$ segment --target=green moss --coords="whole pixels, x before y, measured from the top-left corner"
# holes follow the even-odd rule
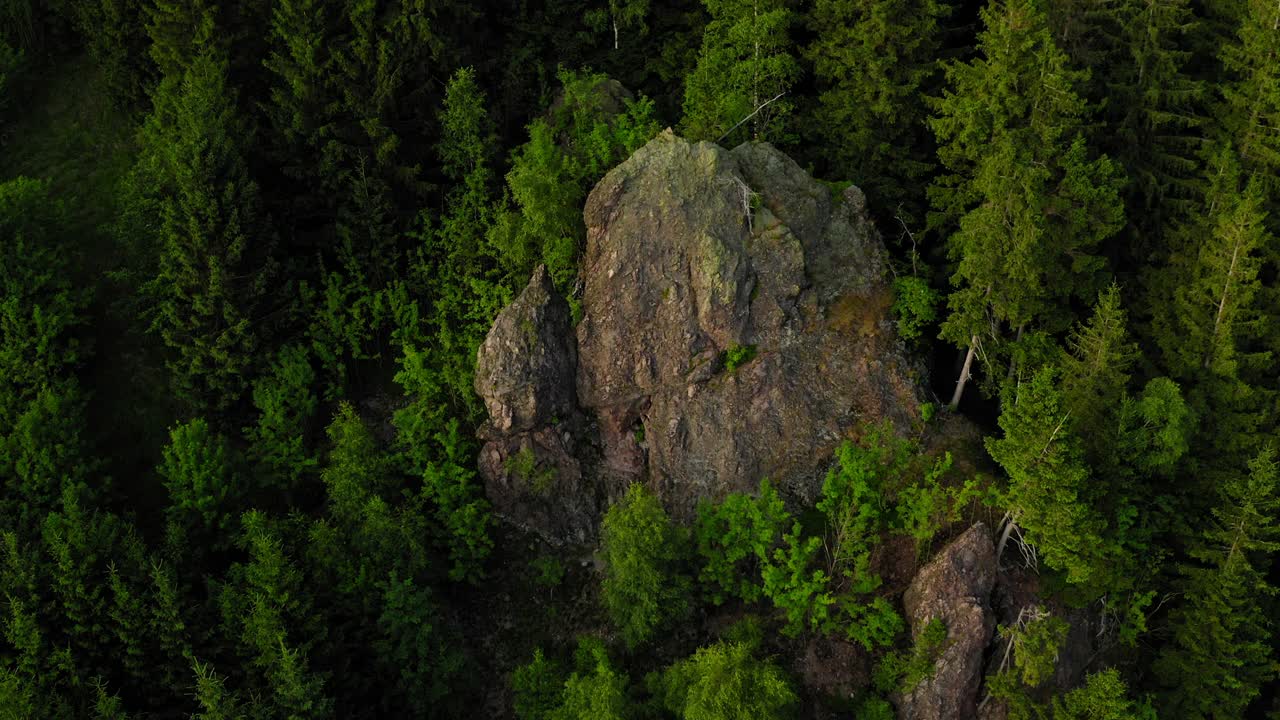
[[[757,354],[757,349],[755,345],[737,345],[735,344],[722,353],[721,358],[725,371],[731,373],[735,372],[738,368],[754,359]]]

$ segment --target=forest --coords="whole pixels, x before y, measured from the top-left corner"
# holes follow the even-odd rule
[[[969,717],[1053,720],[1280,718],[1280,459],[1280,3],[1258,0],[0,0],[0,719],[177,718],[276,720],[487,717],[538,720]],[[654,480],[611,491],[596,537],[558,544],[507,520],[487,493],[479,458],[489,411],[477,391],[477,355],[496,319],[542,268],[576,323],[583,321],[588,198],[596,183],[667,129],[692,142],[773,145],[836,195],[856,184],[887,251],[888,317],[928,399],[911,429],[872,417],[827,454],[808,500],[763,476],[679,513]],[[970,710],[930,714],[909,699],[938,684],[958,635],[939,619],[911,627],[903,596],[912,574],[978,522],[988,530],[1002,577],[1024,577],[1035,597],[995,626],[971,682]],[[727,381],[758,364],[755,345],[732,345],[717,360]],[[1066,681],[1072,639],[1083,632],[1090,652]]]

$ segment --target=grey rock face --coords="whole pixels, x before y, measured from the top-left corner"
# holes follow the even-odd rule
[[[700,499],[754,491],[766,476],[804,502],[815,499],[835,447],[863,422],[889,419],[904,431],[920,419],[916,374],[896,337],[889,311],[892,299],[883,244],[865,213],[865,198],[856,187],[835,194],[770,145],[749,143],[731,151],[709,143],[690,143],[666,131],[608,174],[589,195],[585,210],[587,240],[582,269],[581,323],[572,331],[568,310],[541,269],[518,299],[500,315],[479,353],[476,386],[490,414],[480,466],[498,512],[555,540],[591,535],[604,506],[635,480],[650,483],[678,519],[689,519]],[[511,469],[528,470],[532,459],[539,495]],[[557,471],[552,483],[544,468]]]
[[[586,542],[593,534],[601,506],[594,484],[585,483],[576,440],[585,434],[575,399],[575,382],[577,357],[568,304],[556,293],[546,269],[539,266],[521,295],[500,313],[478,353],[475,388],[488,409],[489,421],[479,432],[486,441],[477,464],[496,512],[515,524],[537,531],[553,541]]]
[[[903,602],[913,637],[918,638],[932,619],[940,618],[947,628],[947,637],[936,663],[933,676],[921,682],[911,693],[895,698],[901,719],[906,720],[937,720],[977,717],[977,693],[981,682],[984,651],[992,639],[995,623],[990,601],[997,571],[993,540],[985,525],[978,523],[948,545],[917,574],[904,596]]]
[[[500,433],[526,431],[549,424],[554,417],[567,416],[576,406],[573,390],[577,355],[567,303],[557,295],[545,267],[539,266],[523,292],[499,314],[478,353],[474,387],[485,403],[492,429]]]
[[[677,516],[688,517],[699,499],[752,490],[767,476],[807,501],[815,496],[834,447],[860,422],[889,418],[904,429],[918,417],[919,400],[909,364],[899,348],[888,312],[891,297],[882,242],[865,215],[863,194],[854,187],[837,196],[772,146],[751,143],[730,151],[709,143],[690,143],[665,132],[603,178],[588,199],[585,213],[588,235],[584,264],[583,320],[578,327],[580,404],[599,416],[606,481],[616,486],[647,474]],[[752,347],[756,357],[733,370],[724,367],[726,354]]]

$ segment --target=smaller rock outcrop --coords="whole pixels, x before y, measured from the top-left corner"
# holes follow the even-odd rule
[[[984,652],[991,640],[995,624],[990,598],[996,578],[997,566],[992,538],[986,526],[979,522],[954,540],[917,574],[904,596],[904,606],[914,639],[918,638],[932,619],[940,618],[947,628],[947,639],[936,662],[933,675],[919,683],[911,692],[896,698],[900,717],[904,720],[938,720],[976,717],[977,691],[981,681]]]
[[[593,535],[601,504],[594,487],[587,486],[575,444],[584,422],[578,411],[575,394],[577,355],[568,303],[557,294],[546,268],[539,266],[518,298],[500,312],[478,353],[474,387],[487,407],[489,420],[479,431],[485,443],[477,463],[495,511],[512,523],[556,540],[585,542]]]

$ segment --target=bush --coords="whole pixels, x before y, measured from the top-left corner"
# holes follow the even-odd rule
[[[629,647],[634,647],[648,640],[659,627],[684,614],[688,608],[689,580],[678,571],[685,542],[679,530],[670,521],[657,498],[640,484],[633,484],[623,499],[611,507],[604,518],[602,547],[605,569],[602,591],[605,606]]]
[[[791,519],[777,493],[767,479],[762,481],[757,498],[742,494],[732,494],[719,504],[703,503],[699,505],[695,529],[697,549],[703,563],[698,577],[704,596],[716,606],[733,597],[749,602],[757,601],[763,593],[761,572],[784,533]]]
[[[513,674],[512,681],[515,715],[520,720],[546,720],[559,706],[564,687],[564,678],[560,668],[546,658],[540,647],[535,650],[533,658],[530,662],[516,668]]]
[[[649,683],[651,690],[667,710],[684,720],[736,720],[740,718],[767,718],[771,720],[782,720],[795,716],[798,700],[786,676],[772,661],[754,659],[751,647],[744,643],[718,643],[699,650],[691,657],[676,663],[659,675],[651,676]]]

